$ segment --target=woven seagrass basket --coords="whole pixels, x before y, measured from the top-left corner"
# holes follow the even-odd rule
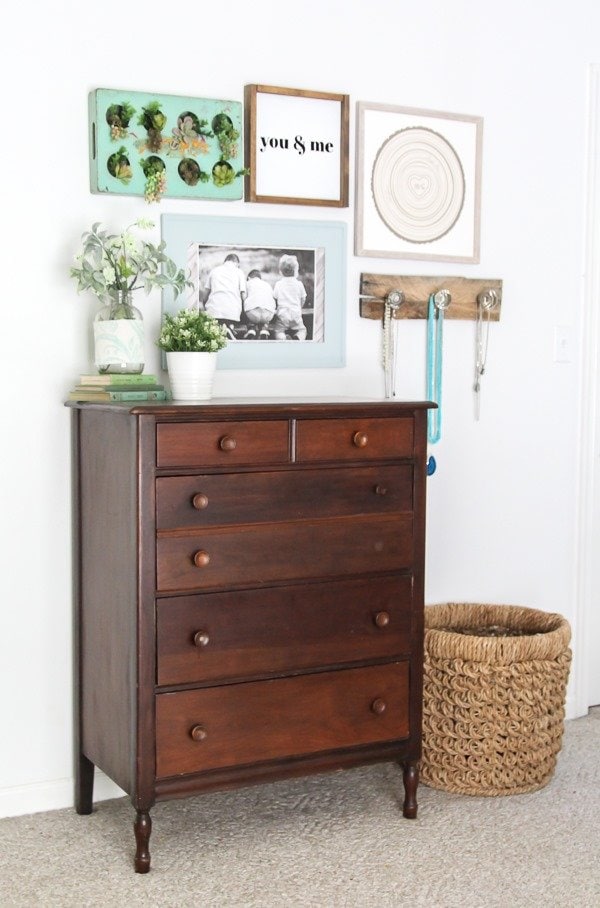
[[[518,606],[447,603],[425,607],[425,648],[422,779],[427,786],[457,793],[484,796],[497,796],[530,792],[546,786],[552,776],[562,741],[565,697],[571,659],[569,623],[562,616]]]

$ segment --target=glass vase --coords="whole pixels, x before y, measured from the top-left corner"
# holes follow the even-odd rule
[[[144,326],[142,314],[132,303],[132,295],[130,291],[111,291],[103,306],[96,315],[94,321],[94,361],[99,373],[143,373],[145,360],[144,353]]]

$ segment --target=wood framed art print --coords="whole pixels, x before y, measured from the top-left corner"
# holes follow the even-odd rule
[[[480,256],[480,238],[481,153],[483,122],[482,117],[357,102],[357,143],[355,255],[477,263]]]
[[[249,172],[245,179],[246,201],[336,207],[348,207],[348,163],[349,95],[259,85],[245,85],[245,164]]]

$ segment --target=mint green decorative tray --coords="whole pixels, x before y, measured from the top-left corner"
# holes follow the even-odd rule
[[[108,89],[97,89],[89,94],[90,168],[90,187],[92,192],[145,196],[148,201],[157,201],[161,196],[206,199],[237,200],[243,198],[243,173],[242,104],[236,101],[198,98]]]

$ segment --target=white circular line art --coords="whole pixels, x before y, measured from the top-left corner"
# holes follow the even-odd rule
[[[462,164],[455,150],[444,137],[432,130],[422,127],[407,127],[390,136],[379,149],[373,165],[371,187],[375,206],[380,216],[389,229],[401,239],[415,243],[427,243],[438,239],[448,233],[456,223],[463,207],[465,194],[465,180]]]

